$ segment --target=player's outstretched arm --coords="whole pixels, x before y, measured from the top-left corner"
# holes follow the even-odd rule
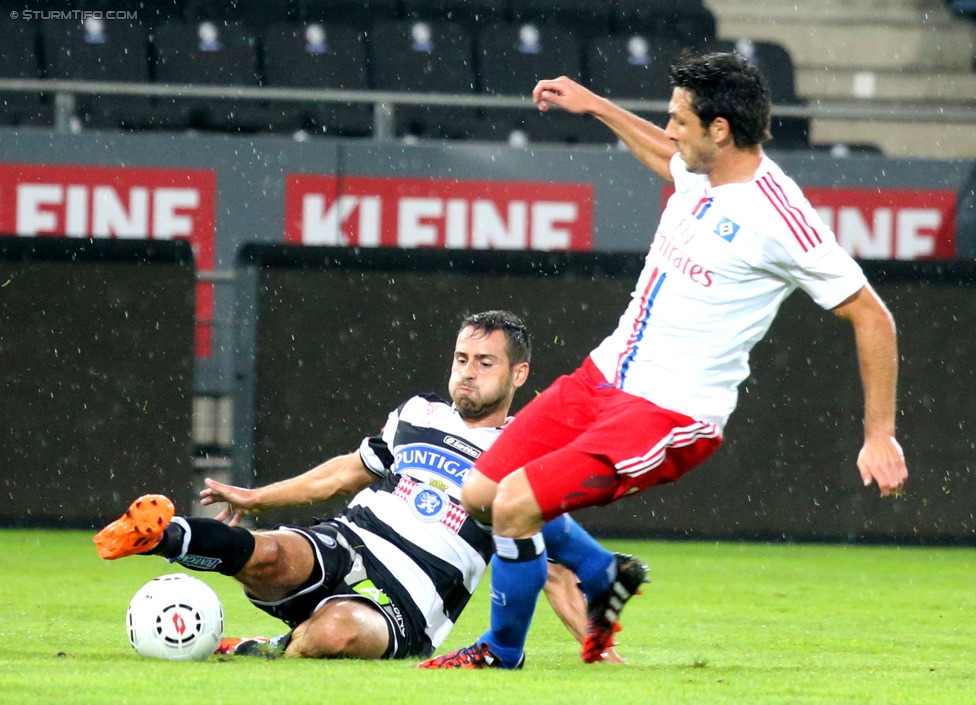
[[[586,598],[579,588],[577,579],[573,572],[563,566],[550,562],[548,578],[543,590],[553,610],[576,640],[582,644],[586,634],[587,624],[586,612],[587,608]],[[624,663],[623,659],[618,655],[615,649],[612,647],[604,653],[603,661],[610,663]]]
[[[205,479],[206,488],[200,492],[201,502],[204,506],[223,502],[228,505],[215,517],[221,521],[229,520],[230,525],[237,525],[244,516],[258,514],[268,509],[318,503],[332,498],[357,492],[376,480],[376,476],[366,468],[358,451],[335,457],[298,476],[258,488],[251,489],[238,487],[218,482],[209,478]]]
[[[870,285],[865,285],[854,295],[833,310],[836,315],[851,322],[854,328],[860,372],[865,398],[864,428],[865,440],[856,462],[865,487],[876,481],[883,496],[896,495],[907,481],[907,469],[903,452],[896,438],[895,422],[898,363],[897,336],[893,317]]]
[[[604,123],[617,135],[640,162],[666,180],[671,181],[669,161],[677,150],[671,139],[667,137],[663,129],[640,117],[595,94],[568,77],[563,76],[558,78],[539,81],[532,93],[533,100],[541,111],[548,111],[553,105],[572,113],[592,115]]]

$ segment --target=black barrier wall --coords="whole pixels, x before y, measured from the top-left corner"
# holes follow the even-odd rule
[[[769,336],[753,350],[753,375],[743,384],[740,406],[727,427],[726,444],[715,457],[674,485],[655,489],[607,508],[586,510],[577,516],[588,528],[601,535],[842,540],[893,540],[909,542],[974,541],[973,497],[976,493],[973,435],[976,342],[971,332],[976,313],[974,266],[873,262],[864,268],[898,320],[902,358],[900,434],[912,476],[907,491],[899,499],[879,499],[876,488],[862,488],[855,462],[862,438],[862,400],[851,328],[797,293],[788,299]],[[643,261],[638,255],[545,255],[521,253],[355,251],[277,246],[246,247],[240,262],[250,289],[242,294],[242,311],[247,311],[240,372],[242,407],[253,400],[254,415],[238,428],[240,482],[263,484],[299,473],[333,455],[355,449],[362,437],[379,431],[387,413],[415,392],[433,391],[445,396],[457,324],[464,313],[506,307],[525,317],[534,336],[535,350],[529,384],[516,395],[516,410],[563,372],[572,370],[617,322]],[[306,521],[324,512],[320,507],[268,514],[264,521]]]
[[[6,238],[0,237],[0,434],[0,524],[10,526],[97,526],[117,516],[135,496],[148,492],[163,492],[182,502],[189,501],[193,485],[191,440],[194,268],[188,243]]]

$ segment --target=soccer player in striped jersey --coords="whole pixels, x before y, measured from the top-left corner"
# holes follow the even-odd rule
[[[493,549],[490,531],[460,507],[461,486],[476,459],[495,441],[506,423],[515,392],[527,379],[531,354],[529,335],[521,320],[505,311],[492,311],[465,317],[456,342],[449,385],[451,403],[430,395],[412,397],[391,413],[380,435],[364,439],[358,451],[335,457],[299,476],[256,489],[235,487],[207,479],[201,504],[228,503],[215,519],[177,517],[172,502],[162,495],[148,495],[135,500],[125,515],[102,530],[94,539],[101,557],[113,559],[135,554],[159,555],[193,570],[215,571],[237,578],[254,604],[293,628],[281,638],[225,639],[217,653],[258,653],[313,657],[397,658],[428,656],[444,641],[483,576]],[[597,594],[610,586],[612,570],[620,560],[641,565],[634,559],[608,553],[567,516],[548,528],[552,554],[572,571],[553,566],[549,596],[556,612],[578,640],[585,634],[585,595]],[[333,519],[308,527],[284,526],[272,531],[250,531],[237,525],[244,516],[273,508],[311,504],[344,495],[354,495],[347,508]],[[604,660],[619,661],[612,646],[606,649]]]
[[[738,385],[747,377],[749,351],[768,329],[782,301],[797,288],[853,326],[864,394],[864,443],[856,462],[865,487],[875,481],[884,497],[898,493],[908,477],[904,457],[895,435],[897,348],[894,321],[855,261],[845,253],[796,185],[763,151],[761,144],[770,137],[770,96],[760,71],[737,54],[681,55],[669,70],[673,87],[667,129],[662,129],[564,77],[538,82],[532,96],[541,111],[555,105],[572,113],[593,115],[609,127],[644,165],[674,185],[630,302],[616,328],[572,374],[561,378],[522,409],[497,442],[479,458],[461,493],[464,507],[475,517],[492,517],[497,552],[491,575],[493,602],[490,628],[474,645],[420,664],[425,668],[517,667],[522,662],[525,637],[539,591],[545,579],[545,550],[539,538],[545,524],[565,512],[606,503],[678,478],[710,456],[721,443],[724,425],[736,405]],[[598,660],[602,645],[611,642],[620,610],[632,593],[629,571],[622,571],[611,590],[590,601],[583,660]]]

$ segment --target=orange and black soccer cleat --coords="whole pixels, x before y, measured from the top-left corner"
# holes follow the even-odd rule
[[[104,559],[112,560],[149,551],[161,541],[163,533],[175,514],[175,507],[170,499],[162,495],[149,494],[138,498],[130,506],[124,515],[103,528],[93,539],[99,556]]]
[[[417,668],[438,670],[443,669],[468,669],[505,668],[500,659],[492,652],[487,643],[472,645],[438,657],[433,658],[418,664]],[[513,669],[521,669],[524,664],[524,653],[519,662]]]
[[[221,640],[215,651],[215,655],[267,655],[270,649],[269,646],[271,640],[266,637],[257,636],[255,637],[228,637]]]

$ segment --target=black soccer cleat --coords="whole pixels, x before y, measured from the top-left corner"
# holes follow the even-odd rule
[[[619,553],[615,555],[617,575],[614,581],[608,589],[588,602],[587,609],[587,632],[583,641],[582,657],[585,663],[594,663],[602,660],[604,653],[614,645],[614,634],[622,628],[618,623],[623,608],[627,601],[635,595],[640,593],[640,586],[649,581],[647,565],[634,556]]]

